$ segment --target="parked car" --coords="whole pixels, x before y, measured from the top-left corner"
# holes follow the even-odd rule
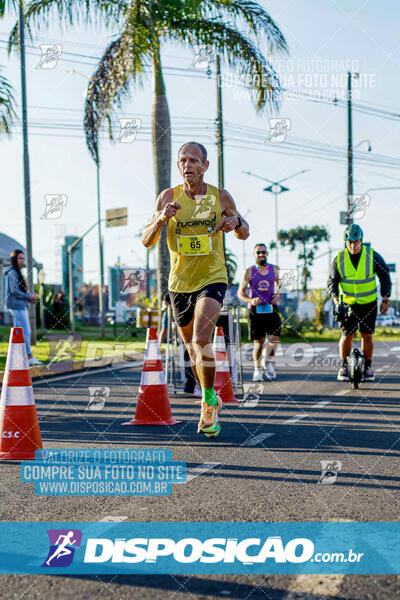
[[[392,326],[399,327],[400,325],[400,316],[398,315],[394,315],[392,319]]]
[[[389,327],[393,326],[393,316],[389,315],[381,315],[383,314],[379,315],[378,316],[376,320],[376,326],[381,327]]]

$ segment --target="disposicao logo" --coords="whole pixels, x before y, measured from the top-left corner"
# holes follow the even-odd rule
[[[284,545],[280,536],[272,536],[263,540],[259,538],[247,538],[242,540],[222,538],[211,538],[204,541],[194,538],[185,538],[178,541],[167,538],[143,538],[121,539],[112,540],[107,538],[89,538],[86,545],[84,563],[104,563],[110,560],[114,563],[156,563],[160,557],[171,557],[178,563],[232,563],[237,561],[246,564],[264,563],[267,559],[271,559],[278,563],[302,563],[310,560],[314,551],[314,545],[312,541],[306,538],[296,538],[289,541]]]
[[[48,533],[50,544],[48,555],[41,567],[67,567],[72,563],[74,555],[75,548],[80,546],[82,538],[82,531],[75,529],[51,529],[46,531]]]

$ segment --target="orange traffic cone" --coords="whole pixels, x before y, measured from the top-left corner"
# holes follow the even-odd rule
[[[147,335],[143,368],[141,378],[138,397],[134,419],[122,425],[173,425],[180,422],[172,417],[166,384],[165,382],[160,350],[158,342],[156,328],[150,327],[147,331]]]
[[[0,404],[0,459],[27,460],[34,459],[36,450],[42,448],[42,444],[34,398],[23,332],[22,328],[16,327],[11,329],[9,342],[9,346],[2,388]]]
[[[224,403],[229,403],[240,402],[234,397],[234,393],[230,373],[228,360],[223,330],[224,329],[220,326],[215,329],[214,343],[213,347],[215,355],[216,366],[216,370],[214,387],[216,392],[221,398]]]

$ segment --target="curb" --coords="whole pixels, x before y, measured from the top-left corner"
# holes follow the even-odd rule
[[[70,361],[66,362],[55,362],[50,365],[43,365],[32,367],[30,369],[31,380],[40,378],[41,379],[62,374],[71,373],[89,369],[104,367],[114,364],[119,364],[125,362],[144,361],[144,352],[136,352],[133,354],[119,354],[93,359],[80,360],[73,362],[72,367]],[[4,371],[0,371],[0,381],[3,382]]]

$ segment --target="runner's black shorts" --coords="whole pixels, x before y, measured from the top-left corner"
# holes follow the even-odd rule
[[[281,331],[281,321],[277,307],[273,305],[273,312],[265,314],[256,312],[256,307],[251,307],[249,310],[248,327],[250,340],[259,340],[271,335],[280,337]]]
[[[351,314],[341,325],[341,330],[343,335],[351,335],[359,329],[361,333],[369,334],[373,334],[375,330],[375,323],[377,315],[377,301],[365,304],[355,304],[351,305]]]
[[[215,299],[222,305],[225,295],[227,287],[227,284],[223,283],[214,283],[208,285],[201,289],[194,292],[185,293],[169,291],[175,322],[180,327],[186,327],[192,321],[194,314],[196,302],[200,299],[206,297]]]

